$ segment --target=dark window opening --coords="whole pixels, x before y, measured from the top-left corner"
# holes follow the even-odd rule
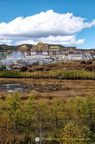
[[[56,51],[54,51],[53,50],[52,55],[56,55]]]
[[[43,52],[41,51],[36,51],[36,55],[43,55]]]

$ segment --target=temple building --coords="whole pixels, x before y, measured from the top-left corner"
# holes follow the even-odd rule
[[[38,45],[33,45],[31,51],[31,55],[44,55],[48,56],[49,54],[49,50],[48,45],[40,42],[38,43],[36,44]]]
[[[23,45],[21,46],[17,49],[25,54],[25,56],[26,56],[30,55],[30,51],[28,47],[26,46],[28,45]]]
[[[31,51],[31,55],[39,55],[50,56],[54,56],[58,54],[59,50],[59,46],[50,46],[41,42],[40,41],[37,45],[33,45]]]
[[[50,46],[49,49],[49,54],[50,56],[54,56],[58,54],[60,49],[60,47],[58,46]]]

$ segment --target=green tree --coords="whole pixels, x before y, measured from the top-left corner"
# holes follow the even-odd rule
[[[52,137],[57,138],[58,136],[59,131],[63,128],[65,123],[64,124],[65,120],[64,122],[65,119],[64,114],[64,105],[62,101],[58,98],[57,98],[52,101],[51,110],[51,126],[52,124],[51,129],[52,133]]]
[[[47,129],[51,128],[50,127],[50,112],[49,108],[47,104],[44,100],[41,100],[41,102],[40,100],[38,104],[36,104],[36,119],[35,123],[38,131],[37,134],[40,138],[40,144],[42,143],[42,137],[46,137],[48,132]]]
[[[35,105],[34,96],[30,94],[29,97],[24,104],[23,109],[23,116],[24,130],[23,129],[24,133],[25,141],[27,143],[31,141],[31,133],[32,135],[32,140],[34,138],[35,130],[35,116],[36,118],[35,111]]]
[[[8,120],[9,121],[11,122],[12,126],[12,128],[15,134],[18,133],[19,133],[20,129],[20,126],[22,122],[22,111],[20,101],[20,97],[18,92],[17,92],[12,95],[9,94],[9,96],[8,94],[4,102],[3,103],[2,110],[4,114],[4,115]]]
[[[95,98],[91,95],[89,95],[86,100],[87,110],[87,124],[92,132],[95,132]]]

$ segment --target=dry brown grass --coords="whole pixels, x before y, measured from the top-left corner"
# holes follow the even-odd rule
[[[60,61],[56,63],[51,64],[47,64],[34,66],[29,67],[28,71],[37,71],[42,70],[40,71],[54,70],[60,70],[58,69],[63,70],[84,70],[91,71],[95,71],[95,60],[91,60],[93,61],[89,60],[87,61],[61,61],[60,63]]]
[[[40,91],[39,92],[35,89],[36,90],[31,89],[33,90],[28,90],[23,93],[20,93],[21,97],[22,100],[26,100],[29,96],[29,94],[33,94],[34,95],[36,100],[43,99],[48,101],[51,100],[56,97],[60,97],[61,99],[65,101],[66,100],[69,98],[73,98],[78,96],[83,97],[85,97],[90,94],[94,96],[95,96],[95,80],[67,80],[51,79],[35,79],[31,78],[27,79],[28,78],[19,79],[21,78],[17,79],[14,79],[0,78],[0,83],[11,83],[9,82],[14,83],[23,83],[31,85],[36,85],[36,88],[37,86],[39,91],[41,88],[41,85],[58,85],[59,87],[59,88],[57,91],[56,89],[53,91],[45,89],[42,90],[44,91]],[[7,94],[6,91],[0,91],[0,97],[4,98]]]

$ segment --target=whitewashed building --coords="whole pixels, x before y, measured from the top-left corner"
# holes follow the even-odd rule
[[[67,54],[63,54],[57,55],[57,59],[62,60],[82,60],[83,57],[81,53],[69,53]]]
[[[68,60],[82,60],[82,54],[80,53],[71,53],[73,54],[68,54]]]

